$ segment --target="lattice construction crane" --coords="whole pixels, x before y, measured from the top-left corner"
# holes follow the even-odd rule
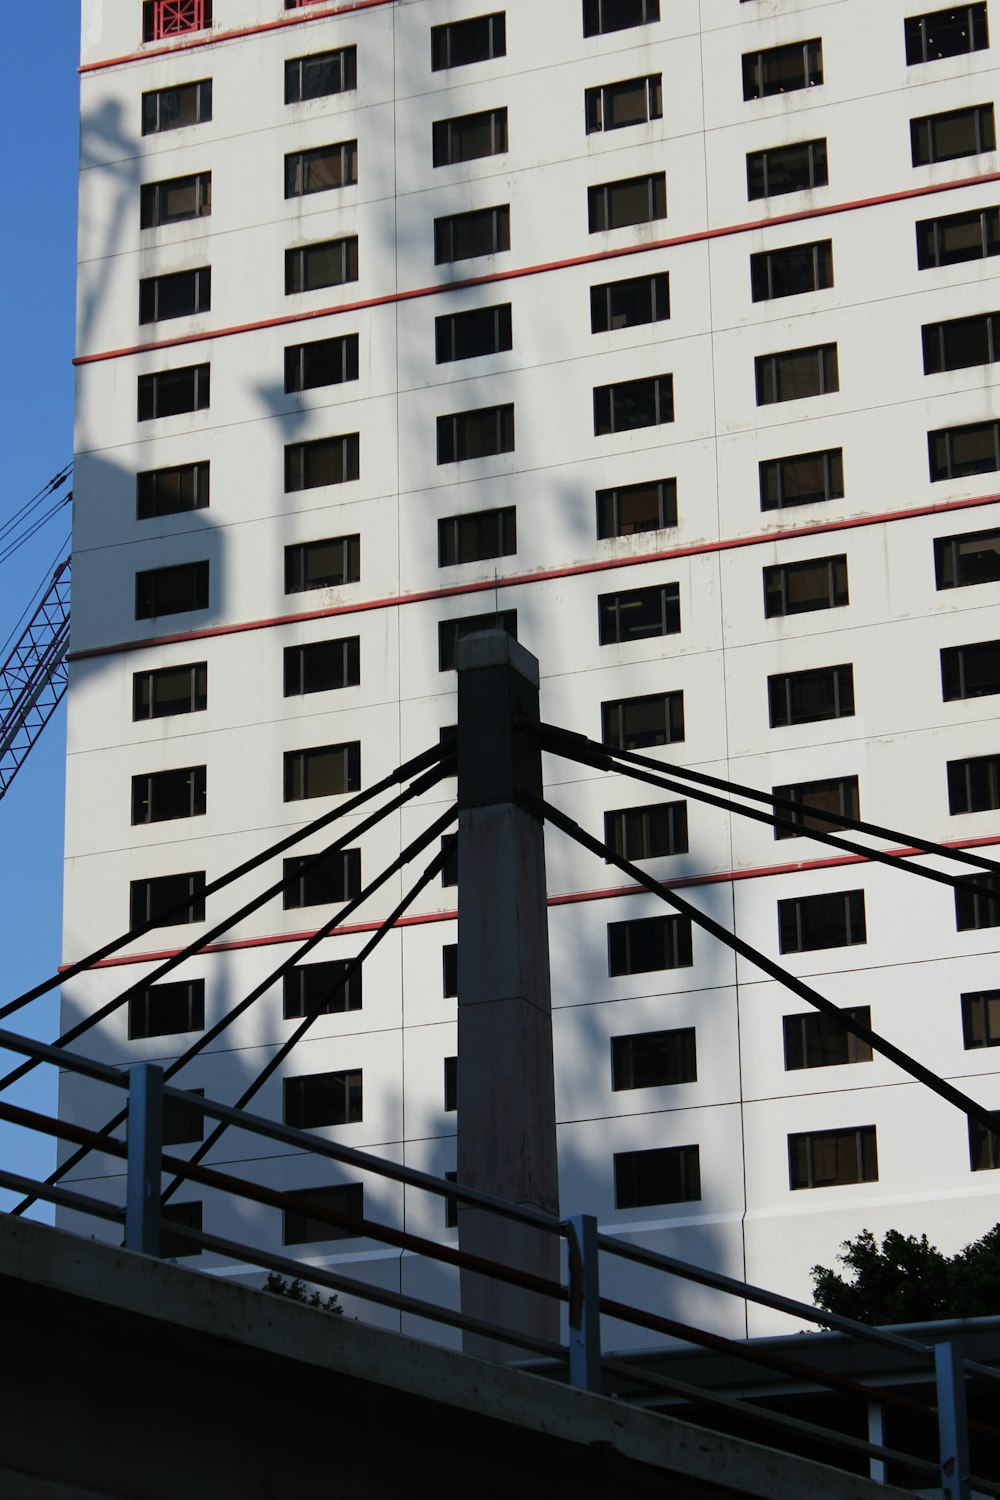
[[[0,800],[4,796],[21,766],[64,695],[67,685],[67,655],[70,625],[70,583],[71,559],[68,555],[56,569],[49,585],[28,623],[0,668]]]

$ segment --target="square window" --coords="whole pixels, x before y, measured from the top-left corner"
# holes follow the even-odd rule
[[[206,172],[141,185],[140,194],[140,229],[161,227],[173,223],[210,216],[212,207],[212,173]]]
[[[651,24],[660,19],[660,0],[583,0],[583,37],[607,34],[620,30]]]
[[[1000,581],[1000,527],[982,531],[934,539],[936,586],[939,590],[960,587],[965,587]]]
[[[832,393],[839,390],[837,344],[831,343],[824,345],[785,351],[755,358],[757,404],[762,405],[801,399]]]
[[[599,640],[601,645],[628,643],[679,632],[681,627],[679,596],[679,584],[672,583],[655,587],[598,596]]]
[[[356,534],[291,545],[285,548],[285,593],[292,593],[324,588],[333,588],[360,581],[360,536]]]
[[[285,251],[285,293],[290,295],[358,281],[358,236],[349,236],[343,238],[299,247]]]
[[[514,451],[514,405],[510,404],[455,413],[437,418],[437,461],[439,465],[466,461]]]
[[[285,64],[285,103],[289,104],[306,101],[356,89],[356,46],[349,47],[288,59]]]
[[[593,388],[594,436],[610,435],[674,421],[673,375],[665,374]]]
[[[208,462],[199,462],[137,473],[137,520],[143,520],[207,508],[210,500],[210,466]]]
[[[794,811],[776,806],[775,813],[795,825],[791,828],[775,826],[774,835],[776,840],[799,837],[812,832],[839,832],[842,825],[832,822],[822,814],[832,813],[856,819],[860,817],[858,776],[847,776],[773,787],[773,796],[791,801],[799,805]]]
[[[506,56],[505,12],[497,12],[431,27],[432,71],[438,71]]]
[[[952,6],[904,19],[904,34],[906,61],[908,65],[916,65],[986,49],[989,43],[986,0],[975,3]]]
[[[611,1039],[612,1089],[618,1091],[683,1084],[697,1081],[695,1028],[691,1027],[614,1037]]]
[[[619,1210],[664,1204],[699,1201],[701,1196],[699,1148],[696,1144],[614,1154],[615,1206]]]
[[[206,560],[192,563],[143,571],[136,574],[135,585],[135,618],[139,620],[178,613],[207,609],[209,604],[209,565]]]
[[[433,164],[435,168],[505,153],[508,147],[507,108],[502,107],[471,114],[433,122]]]
[[[786,1071],[852,1064],[871,1061],[873,1056],[871,1045],[863,1041],[833,1018],[819,1012],[813,1012],[784,1016],[783,1021],[784,1054]],[[870,1006],[844,1008],[843,1015],[871,1029]]]
[[[360,742],[355,741],[288,752],[284,756],[284,800],[289,801],[344,794],[359,790],[361,785],[360,756]]]
[[[197,766],[136,776],[132,777],[132,825],[139,825],[204,815],[206,811],[206,766]]]
[[[683,800],[617,810],[605,814],[605,841],[619,856],[631,861],[665,857],[689,851],[688,834],[687,803]]]
[[[808,1189],[878,1181],[876,1129],[872,1126],[792,1134],[788,1136],[789,1182],[790,1190]]]
[[[823,84],[822,42],[818,39],[778,46],[743,55],[743,98],[748,101],[817,86]]]
[[[689,966],[693,963],[691,927],[689,918],[677,914],[627,920],[608,924],[609,978]]]
[[[313,441],[285,445],[285,492],[290,493],[307,489],[350,482],[359,479],[359,433],[353,433]]]
[[[591,327],[593,333],[609,332],[636,326],[641,326],[668,319],[670,315],[668,273],[664,272],[591,286]]]
[[[844,497],[843,459],[842,450],[838,448],[811,453],[794,455],[761,462],[758,467],[761,511],[780,509],[803,504],[817,503]]]
[[[146,135],[165,132],[195,124],[210,122],[212,118],[212,79],[207,79],[191,83],[142,93],[142,134]]]
[[[768,678],[769,711],[771,727],[786,727],[798,724],[851,716],[855,714],[852,664],[775,675]]]
[[[314,1243],[357,1237],[363,1234],[363,1229],[329,1223],[297,1206],[288,1206],[282,1210],[282,1244],[289,1245]],[[285,1195],[299,1203],[306,1202],[318,1209],[359,1219],[364,1217],[364,1191],[361,1182],[341,1185],[295,1190]]]
[[[285,199],[300,197],[355,184],[358,180],[357,140],[350,140],[292,153],[285,155]]]
[[[362,967],[358,966],[348,973],[354,960],[330,960],[321,962],[301,964],[286,972],[283,977],[282,1017],[286,1020],[296,1020],[319,1015],[334,1014],[362,1009]]]
[[[589,233],[593,233],[661,220],[667,217],[665,173],[660,172],[606,183],[588,188]]]
[[[170,926],[203,921],[205,917],[205,872],[195,872],[136,880],[130,883],[130,929],[148,924],[154,927]]]
[[[854,890],[781,900],[777,904],[779,935],[779,951],[783,954],[815,951],[834,947],[860,945],[867,942],[864,890]]]
[[[363,1087],[362,1070],[358,1069],[313,1074],[283,1079],[283,1122],[291,1127],[306,1130],[360,1122],[363,1118]]]
[[[1000,753],[947,762],[947,775],[950,815],[957,815],[997,809],[1000,805]]]
[[[435,264],[449,263],[503,252],[510,250],[510,205],[497,206],[445,216],[434,220],[434,238]]]
[[[440,364],[472,358],[478,358],[509,350],[512,346],[511,304],[507,303],[443,316],[435,319],[436,362]]]
[[[814,188],[829,185],[827,141],[823,138],[748,153],[746,160],[748,197],[750,201],[802,191],[810,191]]]
[[[806,612],[847,606],[849,602],[846,555],[841,555],[763,568],[765,618],[781,617]]]
[[[676,691],[602,703],[602,742],[618,750],[635,751],[685,740],[683,693]]]
[[[284,696],[294,696],[342,689],[360,683],[360,637],[349,637],[285,648],[283,656],[284,674]]]
[[[283,861],[283,877],[287,882],[283,894],[284,910],[297,909],[317,905],[330,905],[352,900],[361,892],[361,849],[355,848],[326,853],[292,857]]]
[[[613,130],[662,118],[662,74],[643,76],[585,90],[585,116],[587,133]]]
[[[133,676],[133,719],[137,721],[206,710],[207,706],[207,664],[202,662],[171,667],[138,673]]]
[[[174,981],[147,986],[128,999],[128,1040],[142,1039],[203,1030],[205,1010],[205,980]]]
[[[1000,641],[989,641],[942,649],[940,653],[943,702],[1000,694]]]
[[[979,930],[1000,925],[1000,877],[984,874],[963,877],[978,889],[971,890],[955,888],[954,894],[956,925],[957,931]]]
[[[832,241],[825,240],[752,254],[750,260],[752,298],[754,302],[778,299],[833,287]]]

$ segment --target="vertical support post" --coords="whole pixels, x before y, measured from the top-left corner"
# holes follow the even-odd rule
[[[558,1215],[558,1186],[544,844],[542,823],[516,803],[519,788],[542,796],[541,757],[538,743],[515,731],[517,719],[539,719],[538,661],[501,629],[467,636],[458,646],[459,921],[458,976],[458,1181],[513,1202]],[[458,1206],[461,1249],[556,1282],[560,1272],[560,1238],[476,1208]],[[554,1298],[506,1285],[481,1274],[461,1272],[462,1310],[485,1321],[558,1342],[561,1307]],[[466,1333],[464,1350],[488,1359],[528,1358],[524,1348]]]
[[[961,1351],[956,1343],[947,1341],[935,1345],[935,1371],[938,1415],[942,1492],[946,1500],[971,1500],[970,1465],[964,1367]]]
[[[160,1255],[161,1181],[163,1096],[163,1069],[151,1064],[138,1064],[129,1069],[125,1248],[154,1256]]]
[[[570,1384],[575,1388],[600,1393],[602,1389],[601,1342],[599,1293],[599,1252],[597,1240],[597,1219],[590,1215],[577,1215],[567,1221],[567,1239],[569,1255],[569,1362]]]
[[[884,1410],[881,1402],[871,1401],[867,1404],[868,1426],[868,1442],[884,1447]],[[874,1483],[886,1484],[885,1461],[872,1456],[869,1459],[869,1473]]]

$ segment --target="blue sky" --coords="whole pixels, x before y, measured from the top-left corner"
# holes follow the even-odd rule
[[[72,457],[75,250],[77,201],[79,0],[51,0],[47,5],[10,6],[5,18],[6,78],[0,97],[0,129],[6,142],[7,215],[0,221],[0,334],[5,352],[0,367],[0,422],[3,480],[0,490],[0,526]],[[65,713],[52,720],[0,805],[0,849],[3,855],[0,909],[0,995],[5,1000],[51,973],[60,960],[61,882],[64,789]],[[69,534],[66,510],[0,568],[0,643],[5,641]],[[55,1154],[51,1144],[0,1125],[0,1165],[32,1176],[50,1170]],[[52,1113],[56,1102],[53,1070],[41,1069],[9,1096],[18,1103]],[[2,1024],[51,1039],[58,1025],[56,1003],[48,998]]]

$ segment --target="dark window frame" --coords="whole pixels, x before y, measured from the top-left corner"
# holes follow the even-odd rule
[[[806,669],[794,672],[774,674],[768,677],[769,720],[771,729],[855,716],[853,673],[853,663],[844,663],[828,667]],[[817,714],[811,711],[805,712],[795,706],[795,695],[809,691],[814,685],[819,685],[822,679],[827,679],[831,711]]]
[[[781,954],[809,953],[837,948],[860,946],[867,944],[867,929],[864,888],[846,891],[823,892],[777,900],[779,950]]]
[[[974,0],[974,3],[954,5],[904,19],[904,45],[907,66],[923,65],[930,62],[964,55],[989,48],[987,5],[984,0]],[[943,39],[960,42],[963,36],[967,38],[968,45],[960,45],[941,50]],[[964,23],[958,19],[965,12]]]
[[[687,801],[681,799],[670,801],[612,810],[604,813],[604,842],[619,856],[631,861],[670,857],[689,852]]]
[[[612,1092],[619,1092],[656,1087],[670,1087],[697,1081],[696,1027],[691,1026],[615,1036],[610,1039]]]
[[[356,381],[359,377],[359,334],[349,333],[289,346],[284,349],[285,393],[295,393]]]
[[[285,1077],[283,1081],[283,1124],[304,1130],[331,1128],[363,1122],[363,1069],[354,1068]]]
[[[1000,694],[1000,640],[973,642],[940,649],[942,688],[943,702],[961,701]]]
[[[584,101],[585,115],[585,128],[587,134],[624,128],[662,118],[662,73],[643,75],[585,89]],[[642,94],[644,114],[619,120],[614,120],[614,105],[618,99]]]
[[[700,1154],[698,1144],[685,1145],[615,1153],[613,1159],[616,1210],[620,1211],[664,1204],[701,1201]]]
[[[752,302],[769,301],[828,289],[834,286],[832,240],[826,239],[762,251],[749,255]]]
[[[946,266],[984,259],[1000,254],[1000,205],[982,208],[916,221],[915,226],[918,270],[937,269]],[[978,238],[959,239],[949,248],[948,234],[966,229],[978,229]]]
[[[213,80],[208,78],[146,91],[141,96],[142,136],[165,133],[173,130],[211,122],[212,118],[212,102]],[[178,114],[183,112],[183,103],[181,97],[193,93],[194,102],[193,119],[175,119],[168,123],[164,123],[164,114],[171,114],[171,96],[177,96],[173,111]]]
[[[137,421],[159,420],[210,409],[211,392],[211,365],[205,363],[140,374],[137,380]]]
[[[793,192],[805,192],[829,185],[829,170],[827,141],[825,137],[768,148],[746,154],[746,165],[748,202],[783,195]]]
[[[607,923],[608,967],[609,979],[644,973],[654,973],[693,966],[692,927],[690,919],[678,913],[641,918],[633,918]]]
[[[510,250],[510,207],[508,203],[438,217],[433,221],[435,265],[450,264],[463,260],[504,253]]]
[[[207,806],[207,767],[203,765],[192,766],[135,775],[131,778],[131,826],[143,826],[155,823],[205,815]],[[163,811],[163,807],[187,810]]]
[[[360,684],[360,636],[348,636],[303,643],[283,649],[283,696],[288,697],[309,695],[320,692],[338,691]]]
[[[762,511],[785,509],[804,504],[826,503],[831,500],[844,498],[843,450],[839,447],[801,454],[787,455],[759,462],[760,507]],[[802,466],[816,461],[820,463],[822,479],[822,492],[816,490],[793,496],[788,495],[788,482],[794,466]]]
[[[515,404],[511,402],[441,415],[436,418],[437,440],[437,465],[444,465],[495,457],[515,450]],[[494,430],[491,440],[487,431],[488,419],[492,419]],[[495,446],[479,447],[479,441],[494,442]],[[471,445],[476,451],[468,452]]]
[[[876,1126],[870,1125],[788,1134],[789,1187],[791,1191],[806,1190],[835,1186],[844,1186],[878,1181],[878,1168]],[[828,1144],[842,1143],[848,1164],[851,1160],[853,1143],[854,1175],[819,1178],[816,1147]]]
[[[658,22],[660,18],[660,0],[583,0],[583,34],[585,38],[596,35],[604,35],[617,31]]]
[[[595,334],[614,332],[629,328],[653,324],[670,319],[669,272],[663,271],[594,285],[590,289],[591,332]]]
[[[347,433],[286,445],[284,451],[285,481],[285,493],[296,493],[304,490],[354,482],[360,478],[360,433]]]
[[[438,567],[457,566],[517,554],[516,507],[512,505],[438,519]],[[491,538],[488,533],[494,529],[496,534]]]
[[[766,567],[762,570],[765,618],[779,618],[826,609],[845,607],[849,606],[848,570],[846,553],[826,557],[805,559]],[[819,592],[796,595],[796,583],[804,579],[808,580],[813,573],[826,584],[825,596]]]
[[[139,280],[139,325],[153,322],[166,321],[181,317],[198,315],[211,310],[211,266],[206,266],[178,272],[164,273]],[[191,282],[191,305],[180,310],[164,310],[162,304],[165,295]]]
[[[859,779],[856,775],[840,776],[772,787],[772,795],[776,798],[783,798],[800,804],[802,811],[777,807],[774,811],[784,819],[794,824],[796,828],[774,827],[774,840],[784,840],[806,836],[811,832],[840,832],[842,825],[831,822],[823,816],[823,801],[809,802],[810,797],[820,798],[827,797],[833,802],[832,793],[836,793],[836,805],[829,810],[851,818],[859,819]]]
[[[178,874],[144,878],[130,882],[130,928],[148,923],[154,928],[202,922],[205,918],[205,902],[204,891],[206,880],[204,870]],[[180,901],[186,901],[186,906],[167,919],[156,915],[157,911],[166,911]]]
[[[358,235],[350,235],[285,249],[285,295],[299,295],[333,286],[344,285],[358,281]],[[326,280],[326,271],[319,268],[325,265],[327,256],[340,262],[333,268],[336,274]]]
[[[742,59],[743,93],[744,101],[752,101],[823,85],[824,80],[822,49],[822,38],[816,38],[774,46],[743,54]],[[800,66],[800,73],[785,72],[785,65],[797,62]]]
[[[140,229],[144,230],[209,217],[212,211],[212,176],[211,171],[187,174],[173,178],[142,184],[140,188]],[[186,190],[190,186],[193,193],[193,208],[189,211],[171,211],[170,199],[173,194]]]
[[[822,344],[778,351],[755,357],[755,377],[757,406],[779,404],[802,399],[816,399],[839,391],[839,363],[837,342],[831,341]],[[813,356],[815,361],[815,376],[814,389],[794,389],[794,385],[805,384],[806,363],[805,356]],[[783,394],[783,386],[793,385],[789,394]]]
[[[911,146],[911,159],[913,167],[925,166],[985,153],[996,149],[996,135],[994,105],[991,101],[910,119]],[[964,144],[955,139],[950,146],[938,139],[940,132],[958,124],[968,125],[970,132],[969,143]]]
[[[667,206],[665,173],[656,171],[628,178],[588,186],[588,224],[590,233],[608,232],[641,224],[661,221],[667,217]],[[646,207],[644,211],[640,208],[637,216],[630,204],[632,197],[645,184]]]
[[[209,565],[207,559],[138,571],[135,576],[135,620],[159,618],[164,615],[194,612],[210,608]],[[186,586],[183,591],[180,586],[183,582]]]
[[[603,540],[676,527],[678,523],[677,494],[677,478],[667,478],[604,489],[596,492],[597,524],[597,538]],[[639,502],[636,508],[638,520],[629,521],[626,517],[632,502]]]
[[[363,966],[358,965],[343,983],[347,971],[355,961],[351,959],[334,959],[299,964],[284,974],[282,981],[282,1020],[299,1020],[307,1017],[360,1011],[363,1007]]]
[[[319,797],[340,796],[361,790],[361,745],[358,739],[283,752],[283,782],[285,802],[309,800]]]
[[[618,749],[637,750],[683,742],[685,738],[684,695],[682,689],[668,692],[643,695],[603,702],[601,706],[602,728],[602,742]],[[637,729],[628,727],[629,709],[642,713],[655,707],[663,710],[663,727]]]
[[[630,644],[635,642],[679,633],[681,629],[679,584],[671,582],[642,588],[618,591],[597,596],[599,646]],[[629,619],[629,611],[636,611],[637,624]]]
[[[1000,808],[1000,752],[948,761],[945,766],[949,800],[949,814],[953,816],[968,815]]]
[[[360,893],[362,864],[360,847],[336,850],[332,855],[322,855],[317,859],[317,850],[310,854],[293,856],[283,860],[283,878],[286,882],[283,891],[283,910],[297,910],[316,905],[331,905],[351,900]]]
[[[440,364],[485,357],[512,349],[512,307],[509,302],[443,315],[435,318],[435,362]]]
[[[205,1030],[205,979],[200,979],[174,980],[146,986],[130,997],[128,1003],[128,1040],[133,1041]]]
[[[509,148],[507,106],[499,106],[488,109],[434,121],[432,125],[432,166],[436,168],[455,165],[505,154]]]
[[[345,47],[288,59],[285,63],[285,105],[293,104],[355,90],[357,86],[357,48],[353,44]],[[340,76],[336,86],[328,88],[325,83],[318,80],[309,81],[309,73],[322,74],[322,70],[334,71],[334,63]]]
[[[287,200],[356,185],[358,181],[358,139],[349,139],[287,153],[284,158],[284,195]],[[333,163],[337,163],[337,174],[331,174],[330,167]],[[339,180],[323,180],[332,175],[339,175]]]
[[[209,508],[210,503],[210,463],[206,460],[138,472],[136,478],[136,519],[142,521]]]
[[[850,1066],[874,1060],[871,1044],[863,1041],[833,1018],[816,1011],[783,1015],[782,1024],[785,1071],[800,1071],[832,1066]],[[870,1005],[840,1007],[846,1016],[870,1028],[872,1023]]]
[[[610,436],[674,422],[675,414],[673,378],[672,372],[624,380],[593,388],[594,437]]]
[[[207,661],[144,671],[133,675],[133,721],[137,722],[191,712],[198,712],[207,710]],[[156,712],[156,683],[164,684],[167,679],[178,678],[184,673],[189,674],[189,708],[172,707]],[[171,698],[166,701],[171,704],[183,700]]]
[[[317,539],[287,545],[284,550],[285,594],[308,592],[322,588],[337,588],[361,581],[361,540],[359,532],[338,537]],[[342,558],[338,572],[317,575],[313,570],[317,559],[323,559],[328,552],[338,552]]]
[[[500,11],[431,26],[431,72],[448,70],[506,56],[506,39],[505,12]],[[466,55],[455,56],[464,51]]]

